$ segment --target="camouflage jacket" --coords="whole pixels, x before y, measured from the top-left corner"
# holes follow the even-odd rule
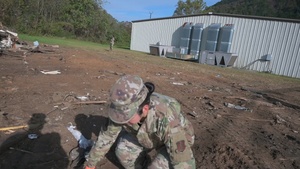
[[[115,141],[122,128],[126,130],[130,133],[136,135],[139,142],[142,146],[148,149],[159,148],[164,145],[166,147],[171,159],[171,163],[174,167],[175,165],[182,162],[189,161],[193,157],[192,152],[190,147],[194,142],[194,131],[191,123],[185,118],[181,112],[180,104],[173,98],[156,93],[153,93],[150,98],[150,108],[146,119],[141,125],[137,124],[133,125],[125,124],[127,125],[120,125],[110,121],[106,131],[100,132],[97,141],[91,150],[87,159],[86,165],[90,167],[96,166],[97,162],[104,158],[105,155]]]

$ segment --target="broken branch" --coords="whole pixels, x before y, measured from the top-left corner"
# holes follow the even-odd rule
[[[27,125],[24,125],[20,126],[16,126],[8,127],[0,128],[0,131],[4,131],[18,129],[26,128],[29,126]]]
[[[103,104],[107,102],[105,101],[86,101],[84,102],[77,102],[73,104]]]

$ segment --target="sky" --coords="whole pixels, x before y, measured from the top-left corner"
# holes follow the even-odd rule
[[[120,22],[125,21],[130,21],[141,20],[145,19],[156,18],[168,17],[172,16],[176,8],[176,7],[178,0],[106,0],[105,2],[104,0],[103,8],[111,15]],[[203,0],[205,1],[207,6],[210,6],[215,4],[221,0]]]

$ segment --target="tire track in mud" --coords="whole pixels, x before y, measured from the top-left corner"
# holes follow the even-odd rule
[[[221,145],[214,145],[214,147],[221,157],[225,155],[229,157],[227,157],[236,162],[240,163],[240,167],[247,167],[253,168],[255,165],[253,164],[258,162],[262,164],[256,164],[256,165],[261,166],[263,165],[258,158],[254,157],[255,152],[251,151],[244,146],[249,144],[248,143],[238,131],[233,128],[228,126],[229,123],[230,125],[230,120],[226,119],[228,118],[222,118],[225,120],[219,121],[211,120],[211,117],[205,117],[205,115],[203,120],[204,120],[212,126],[214,127],[212,127],[217,133],[215,137],[218,137],[218,140],[222,138],[223,141]],[[225,143],[228,141],[230,143]],[[226,165],[226,163],[224,160],[225,164],[223,165]],[[232,165],[236,165],[238,164],[234,164]],[[248,155],[250,154],[251,156]],[[270,167],[273,168],[275,167]]]
[[[212,114],[207,114],[203,113],[205,114],[201,114],[201,121],[205,121],[206,124],[209,124],[207,132],[212,135],[212,138],[216,138],[219,140],[223,140],[218,143],[209,145],[212,150],[211,153],[216,154],[213,158],[213,160],[217,161],[216,164],[222,163],[225,165],[230,165],[230,160],[235,161],[234,168],[238,167],[239,168],[279,168],[288,165],[289,167],[293,167],[287,162],[282,162],[282,159],[286,159],[285,155],[289,152],[281,152],[277,150],[286,150],[288,146],[293,146],[293,142],[288,145],[281,140],[277,140],[283,138],[272,138],[274,134],[276,136],[283,135],[283,133],[275,127],[271,127],[272,131],[266,129],[262,130],[257,129],[253,129],[257,123],[266,122],[272,123],[275,119],[265,120],[260,120],[247,117],[242,113],[234,114],[234,118],[230,113],[230,116],[222,115],[222,121],[217,120],[212,118]],[[255,135],[258,137],[256,139],[261,141],[263,144],[258,146],[268,149],[265,151],[253,151],[253,147],[252,149],[251,146],[256,147],[254,142],[247,140],[248,137],[244,138],[242,133],[239,134],[240,128],[235,129],[236,125],[229,125],[235,122],[232,120],[244,120],[249,127],[244,129],[251,131],[251,135]],[[251,125],[247,124],[247,121],[255,121]],[[270,111],[271,117],[275,117],[274,112]],[[190,109],[187,105],[183,104],[186,108]],[[274,161],[274,163],[266,163],[269,161]],[[250,145],[250,149],[246,147]],[[263,160],[268,158],[271,160]],[[231,142],[226,144],[226,141]],[[290,158],[291,161],[295,158]],[[292,165],[297,166],[297,163]],[[289,126],[284,126],[287,128]],[[279,159],[281,162],[278,162]],[[278,158],[281,156],[282,158]],[[215,161],[211,161],[212,163]]]
[[[255,153],[244,146],[248,144],[246,140],[239,134],[237,130],[233,129],[227,130],[229,128],[228,125],[231,121],[226,118],[222,118],[225,120],[220,121],[212,120],[212,115],[203,113],[201,116],[201,121],[205,121],[206,124],[209,124],[207,131],[211,135],[213,135],[212,138],[217,138],[217,140],[223,140],[222,142],[218,141],[205,147],[211,150],[207,153],[212,155],[214,157],[211,157],[212,161],[209,162],[213,163],[218,169],[218,164],[223,164],[223,167],[227,165],[233,165],[234,168],[238,167],[239,168],[255,168],[254,165],[262,166],[261,161],[259,164],[255,164],[260,160],[253,156],[249,156],[248,154],[254,155]],[[185,104],[181,102],[184,107],[190,110],[193,110]],[[237,163],[231,164],[226,164],[231,162],[229,161],[234,161]],[[216,131],[219,133],[211,133]],[[210,128],[209,126],[214,126]],[[225,143],[228,141],[229,143]],[[275,167],[270,167],[273,168]]]
[[[261,95],[267,100],[272,103],[274,103],[278,102],[287,107],[300,110],[300,106],[298,105],[293,104],[286,101],[284,101],[282,100],[269,95],[268,94],[263,92],[257,91],[250,89],[248,89],[244,88],[244,90],[257,94]],[[287,91],[291,92],[293,90],[297,92],[299,92],[300,89],[298,88],[294,88],[296,89],[287,89]]]
[[[236,168],[276,168],[275,164],[267,164],[267,167],[264,161],[255,156],[255,152],[250,149],[246,148],[247,145],[251,146],[251,144],[249,145],[249,141],[245,140],[239,131],[229,126],[232,120],[225,117],[222,121],[217,120],[212,117],[214,115],[203,113],[201,116],[201,121],[205,121],[206,124],[209,124],[207,131],[211,135],[213,139],[217,138],[218,141],[205,147],[211,150],[207,153],[212,155],[210,163],[216,165],[212,167],[220,168],[218,167],[225,168],[224,166]],[[244,117],[239,117],[242,115],[238,114],[234,119],[247,119]],[[192,111],[190,107],[180,101],[183,106],[188,109]],[[181,91],[181,94],[184,95],[184,91]],[[221,163],[223,167],[219,166]],[[209,126],[214,126],[210,128]],[[196,119],[197,121],[200,119]]]

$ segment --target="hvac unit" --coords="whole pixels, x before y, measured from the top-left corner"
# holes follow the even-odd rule
[[[193,24],[191,23],[185,23],[183,26],[182,31],[181,29],[181,33],[180,46],[181,54],[189,54],[190,41],[191,35]]]
[[[190,55],[191,55],[197,60],[199,58],[199,54],[201,46],[201,42],[202,34],[204,26],[204,24],[202,23],[196,23],[193,27],[192,32],[192,36],[190,48]]]
[[[219,32],[221,25],[220,23],[213,23],[215,24],[211,24],[207,29],[206,37],[206,41],[205,50],[212,51],[216,51],[217,44],[219,33]]]
[[[218,51],[225,52],[229,52],[230,50],[232,40],[234,29],[234,25],[232,24],[228,24],[224,25],[220,30],[220,33],[218,41],[217,50]]]

